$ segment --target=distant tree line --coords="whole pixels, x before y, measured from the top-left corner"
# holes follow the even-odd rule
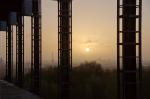
[[[80,66],[73,67],[72,76],[72,84],[71,99],[117,99],[117,83],[116,74],[116,70],[113,70],[103,69],[101,65],[95,62],[86,62],[79,65]],[[42,74],[42,80],[41,97],[43,97],[45,99],[57,99],[57,67],[51,66],[48,68],[43,69]],[[148,69],[143,70],[143,79],[142,84],[143,82],[143,88],[142,92],[143,95],[143,99],[150,99],[150,68],[146,68]],[[29,88],[29,82],[27,81],[25,85],[26,85],[27,88]],[[27,74],[26,77],[29,81],[29,75],[31,74]]]

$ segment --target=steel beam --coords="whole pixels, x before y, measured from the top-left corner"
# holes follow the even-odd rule
[[[21,14],[21,13],[18,12],[17,19],[17,23],[18,21],[16,28],[16,83],[19,87],[23,87],[24,75],[24,18]]]
[[[31,63],[32,61],[31,65],[31,69],[32,81],[31,84],[33,93],[34,91],[37,95],[38,94],[40,93],[40,89],[41,75],[41,57],[42,59],[41,53],[42,55],[41,50],[41,46],[42,48],[41,41],[42,43],[41,39],[42,41],[41,36],[41,0],[33,0],[33,13],[31,21],[32,26],[31,29],[32,29],[31,36],[32,37],[31,40],[32,38],[31,43],[32,41],[31,46]]]
[[[71,78],[72,62],[72,0],[58,0],[58,79],[58,99],[70,99],[71,91]]]
[[[13,78],[13,29],[12,25],[8,23],[8,25],[6,33],[6,79],[8,82],[12,82]]]
[[[117,62],[118,88],[118,99],[141,99],[141,89],[142,71],[142,61],[141,44],[142,46],[141,39],[141,20],[142,14],[141,16],[142,9],[141,11],[142,4],[142,0],[118,0],[117,3],[118,3],[117,6]]]

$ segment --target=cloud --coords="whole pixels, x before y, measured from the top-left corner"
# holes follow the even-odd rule
[[[83,43],[86,44],[97,44],[98,42],[98,40],[87,40]]]

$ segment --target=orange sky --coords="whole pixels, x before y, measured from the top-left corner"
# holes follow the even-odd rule
[[[100,62],[105,61],[116,60],[116,1],[118,0],[73,0],[73,63],[80,62],[82,62],[86,60],[89,61],[95,60]],[[46,36],[44,36],[45,38],[45,46],[47,46],[47,40],[49,39],[49,46],[53,46],[57,45],[57,18],[57,3],[52,1],[45,0],[44,2],[43,0],[43,6],[45,5],[45,7],[43,7],[43,26],[44,25],[43,29],[47,30],[45,32]],[[143,0],[143,58],[146,62],[150,60],[150,55],[148,54],[150,50],[149,44],[150,40],[150,33],[149,35],[150,27],[149,29],[150,23],[150,15],[149,13],[150,9],[149,4],[150,6],[150,1],[148,0]],[[45,49],[45,52],[50,52],[49,50],[53,51],[49,54],[54,53],[57,55],[56,49],[57,51],[57,46],[55,47],[47,47],[47,49]],[[85,50],[86,47],[90,47],[91,51],[87,53]],[[50,55],[46,57],[48,58],[46,59],[51,59],[51,55]],[[49,22],[44,23],[48,18]],[[50,42],[50,40],[55,41],[56,43],[52,42]]]
[[[115,64],[116,56],[116,5],[116,1],[118,0],[73,0],[73,62],[74,64],[86,61],[92,61],[94,60],[100,62],[104,64],[108,61],[113,60],[113,64]],[[43,34],[42,35],[43,42],[42,40],[43,48],[43,63],[47,62],[51,63],[52,57],[52,55],[56,63],[57,61],[57,2],[50,0],[42,0],[42,28]],[[143,55],[144,63],[148,61],[150,61],[150,45],[149,47],[150,41],[150,27],[149,29],[150,23],[150,1],[148,0],[143,0]],[[28,61],[30,60],[30,38],[31,40],[30,33],[30,18],[26,16],[25,21],[26,19],[25,26],[25,60]],[[0,47],[4,46],[4,43],[4,38],[5,34],[1,32],[0,41],[3,41],[0,45]],[[4,49],[3,48],[1,52],[2,57],[4,57],[5,53]],[[88,47],[91,51],[87,52],[86,53],[85,49]]]

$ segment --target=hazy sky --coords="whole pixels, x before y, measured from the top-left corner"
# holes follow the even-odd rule
[[[118,0],[73,0],[73,62],[74,64],[86,61],[90,61],[94,60],[102,63],[103,64],[111,60],[115,63],[116,57],[116,5],[116,1]],[[42,32],[43,32],[42,36],[43,42],[42,40],[43,48],[43,63],[48,62],[52,62],[53,57],[56,64],[57,60],[57,2],[52,0],[42,0]],[[150,29],[150,0],[143,0],[143,53],[143,57],[144,63],[150,61]],[[25,27],[26,28],[25,41],[25,58],[26,60],[30,60],[30,38],[31,40],[30,33],[30,26],[29,22],[31,18],[27,17],[25,18],[26,22]],[[2,41],[4,34],[1,33],[0,41]],[[3,41],[0,46],[1,47],[3,46],[4,41]],[[4,55],[4,50],[0,52]],[[88,47],[90,51],[85,51],[87,50]]]

